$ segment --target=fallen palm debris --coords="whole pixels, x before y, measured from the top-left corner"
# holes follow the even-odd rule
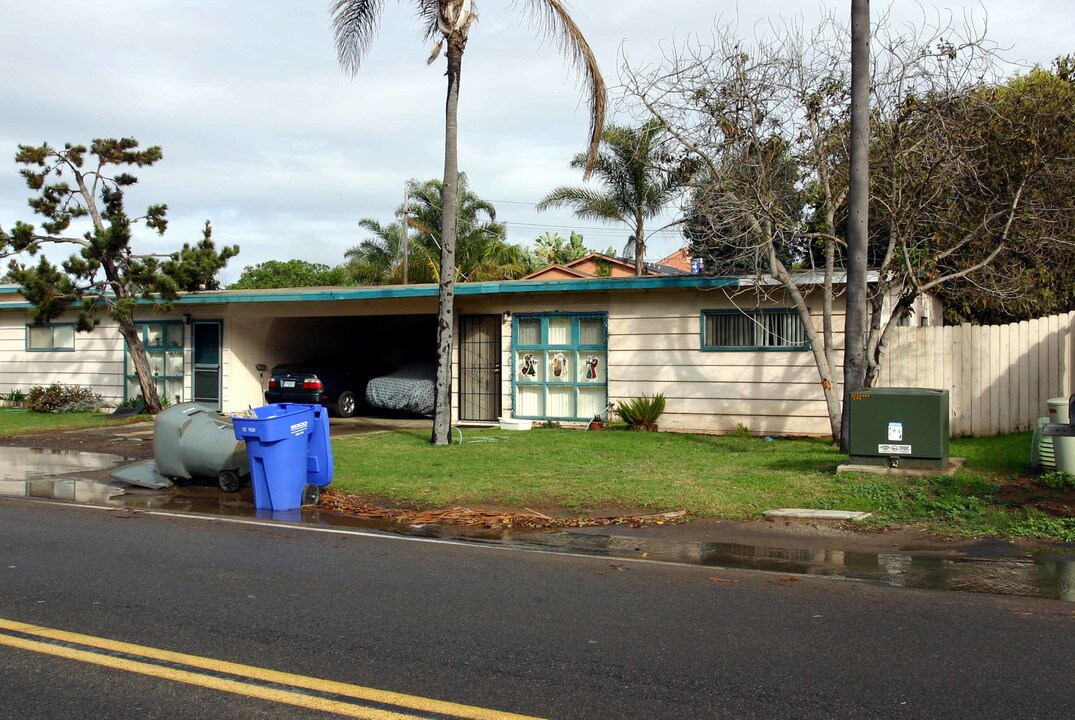
[[[634,527],[650,525],[676,524],[686,522],[686,512],[681,510],[654,514],[604,517],[552,517],[527,508],[522,511],[489,511],[457,507],[428,510],[416,510],[380,507],[358,496],[341,494],[331,489],[322,492],[318,508],[363,517],[388,521],[409,526],[439,524],[447,524],[494,529],[538,529],[603,526],[625,524]]]

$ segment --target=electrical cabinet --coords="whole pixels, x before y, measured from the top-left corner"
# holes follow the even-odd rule
[[[944,468],[948,465],[949,442],[949,394],[947,390],[915,388],[874,388],[849,394],[849,463],[854,464],[915,468]]]

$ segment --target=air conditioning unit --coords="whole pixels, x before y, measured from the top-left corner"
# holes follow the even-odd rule
[[[1053,441],[1053,437],[1044,434],[1043,429],[1050,421],[1049,417],[1039,417],[1032,436],[1031,461],[1031,469],[1049,473],[1056,469]]]

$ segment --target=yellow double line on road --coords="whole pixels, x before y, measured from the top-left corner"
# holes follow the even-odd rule
[[[413,720],[431,715],[468,720],[541,720],[532,717],[288,673],[209,658],[175,652],[24,623],[0,618],[0,645],[49,655],[255,698],[367,720]],[[335,696],[330,698],[255,684],[268,683]],[[167,663],[160,665],[107,653],[114,653]],[[383,707],[368,707],[339,697],[377,704]],[[195,670],[232,675],[238,679],[222,678]],[[422,712],[424,716],[408,714],[407,710]]]

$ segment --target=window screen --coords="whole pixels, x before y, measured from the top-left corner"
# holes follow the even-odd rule
[[[756,310],[702,311],[702,350],[733,350],[752,349],[775,350],[803,350],[809,348],[805,329],[795,309]]]

